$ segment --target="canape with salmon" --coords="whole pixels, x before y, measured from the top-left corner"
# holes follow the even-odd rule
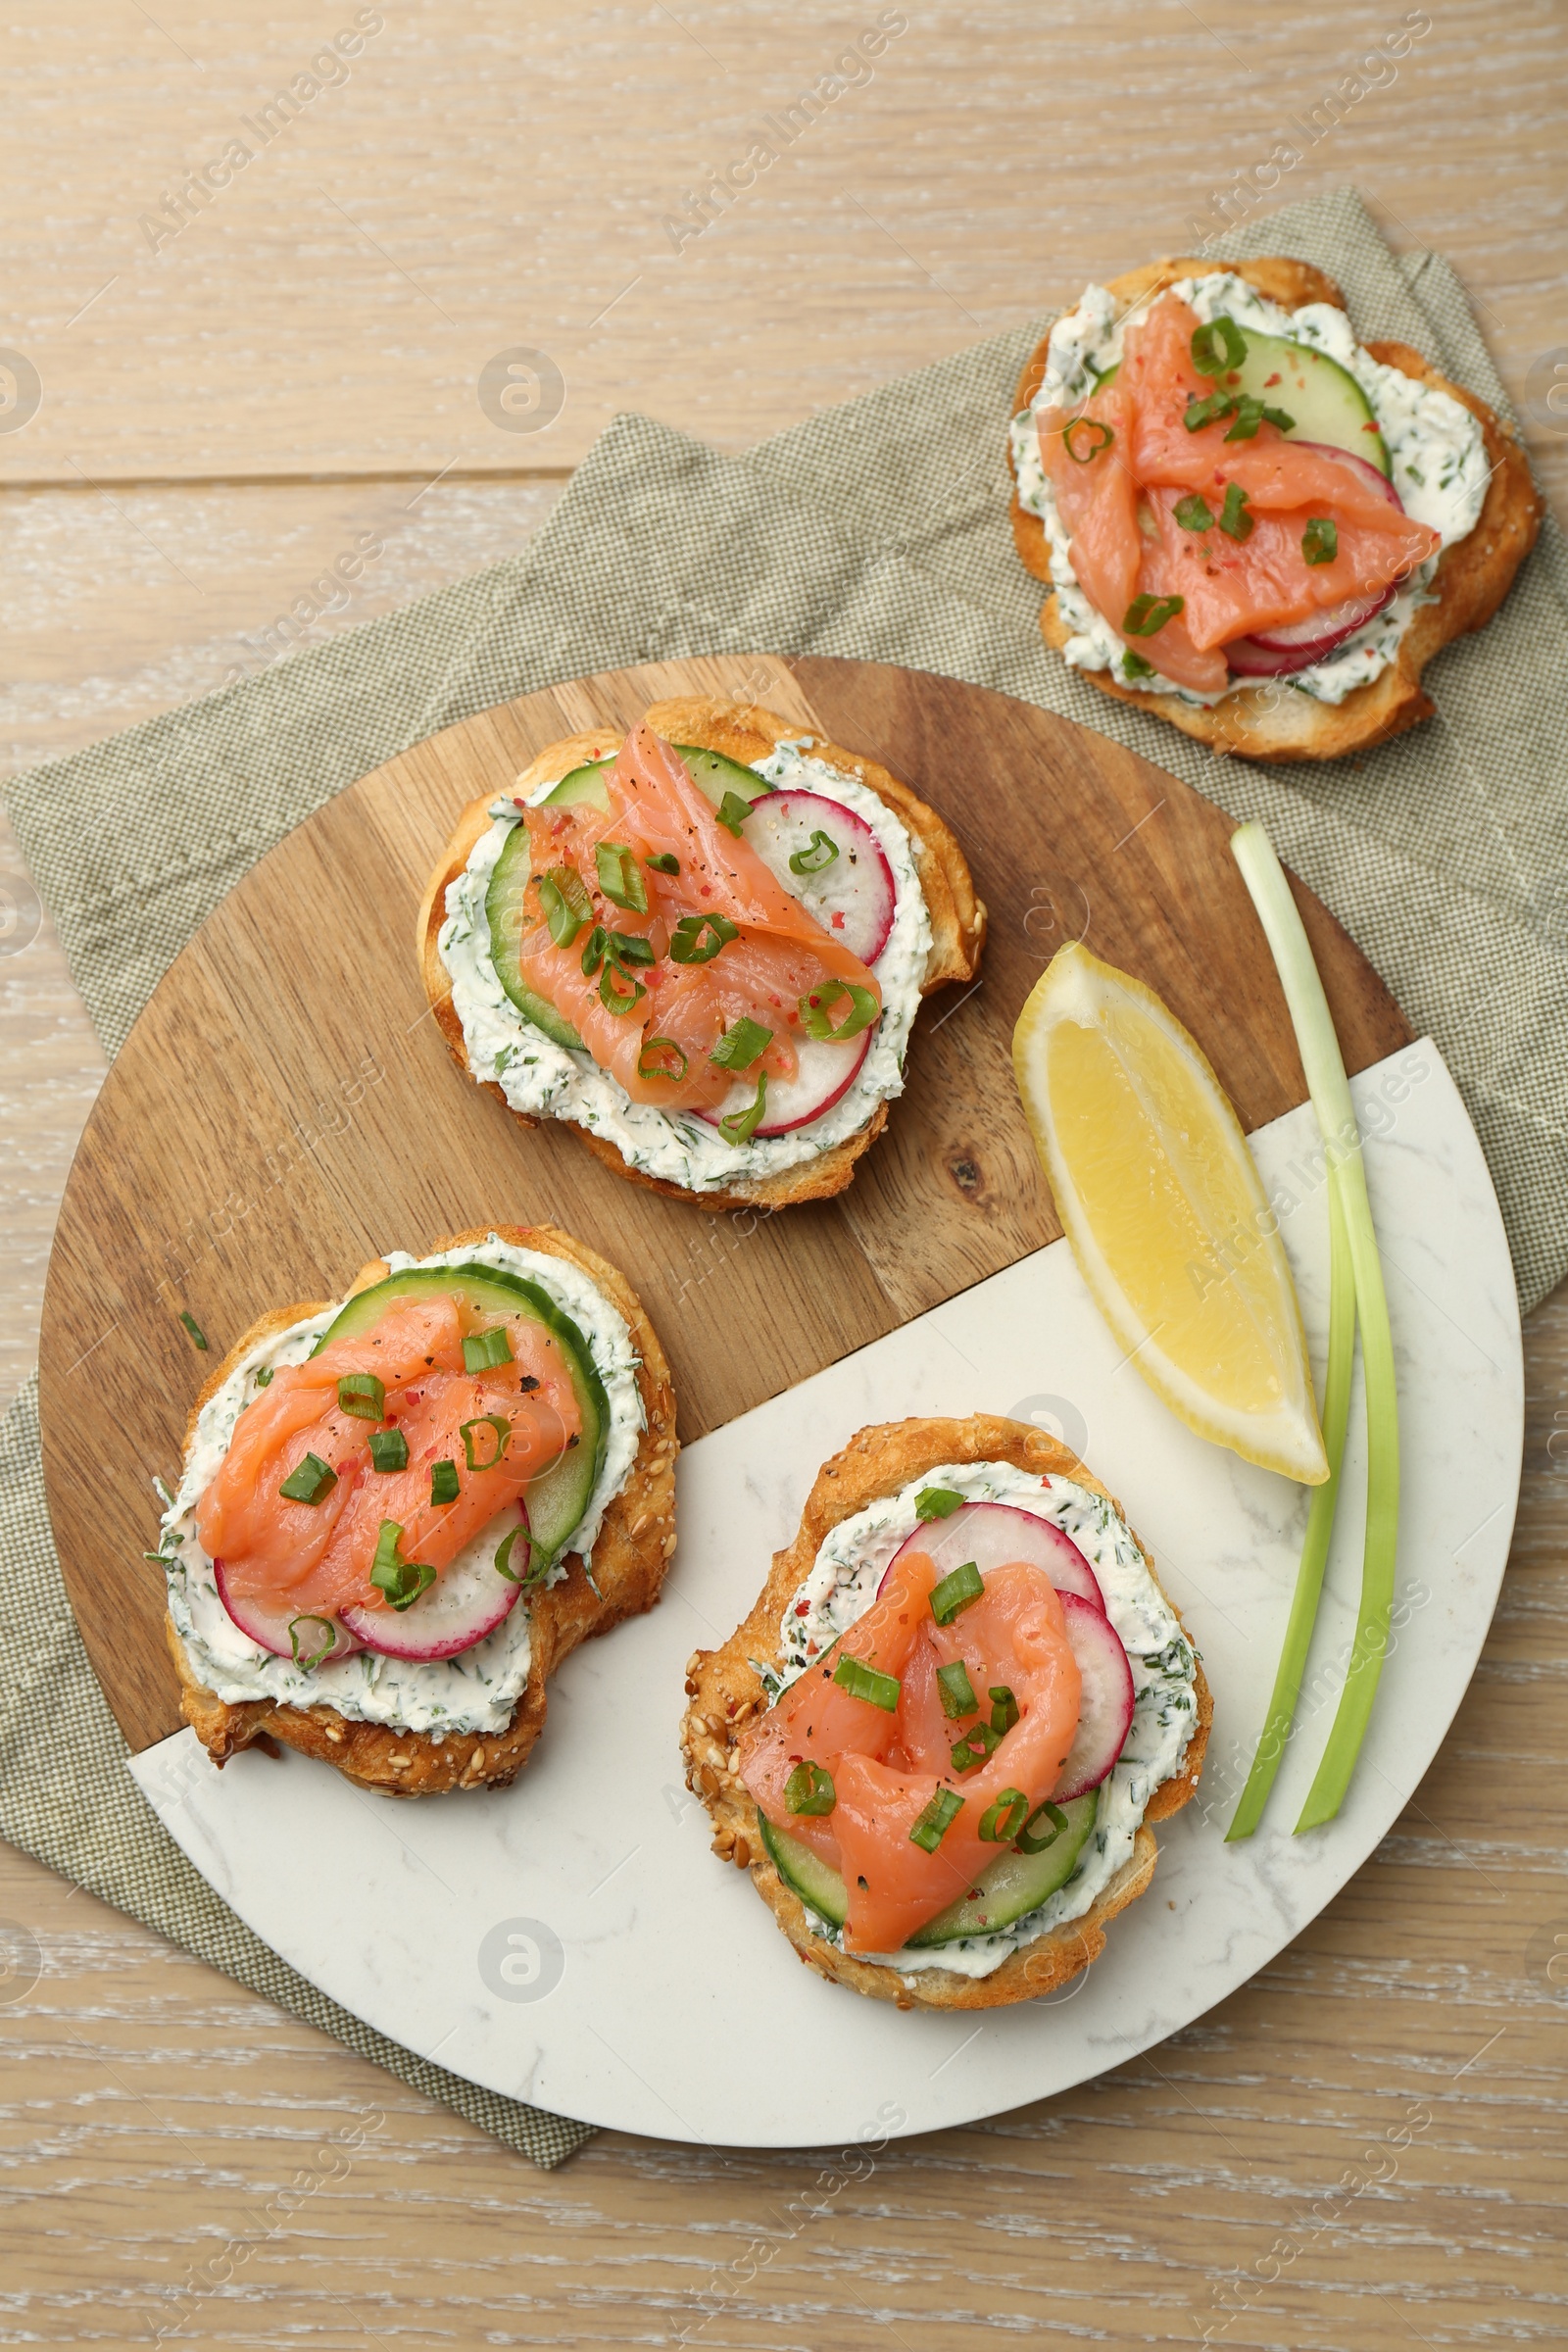
[[[1026,566],[1052,589],[1040,618],[1046,639],[1088,682],[1215,747],[1262,760],[1330,759],[1372,746],[1433,714],[1421,671],[1443,645],[1492,619],[1537,534],[1543,508],[1513,430],[1403,343],[1357,343],[1339,287],[1308,264],[1280,258],[1231,265],[1173,259],[1086,290],[1031,356],[1016,390],[1010,439],[1015,545]]]
[[[1029,1425],[983,1414],[963,1420],[914,1420],[864,1429],[818,1474],[794,1543],[778,1554],[758,1604],[729,1642],[689,1661],[683,1741],[689,1780],[715,1822],[714,1852],[747,1870],[798,1953],[829,1980],[905,2008],[987,2008],[1035,1997],[1068,1981],[1103,1950],[1105,1924],[1149,1886],[1157,1855],[1151,1824],[1173,1814],[1197,1789],[1212,1710],[1204,1674],[1146,1549],[1105,1489],[1069,1450]]]
[[[674,1403],[662,1349],[634,1294],[616,1268],[555,1227],[503,1227],[461,1234],[417,1259],[397,1251],[365,1267],[342,1300],[296,1303],[262,1316],[227,1354],[189,1416],[182,1480],[165,1514],[158,1555],[167,1578],[168,1629],[187,1719],[217,1764],[268,1735],[334,1766],[359,1785],[408,1794],[509,1782],[544,1727],[547,1676],[579,1642],[655,1603],[673,1548]]]
[[[910,1027],[921,997],[944,983],[973,979],[987,920],[956,840],[937,813],[878,764],[787,724],[760,707],[695,698],[656,705],[634,728],[595,728],[541,752],[508,794],[469,806],[428,885],[418,922],[418,950],[426,993],[455,1058],[523,1121],[564,1120],[618,1174],[709,1207],[778,1206],[842,1191],[903,1086]]]

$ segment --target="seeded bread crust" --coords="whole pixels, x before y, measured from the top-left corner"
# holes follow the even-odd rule
[[[647,723],[665,739],[711,750],[749,765],[786,741],[800,742],[814,755],[864,784],[904,819],[913,838],[916,865],[934,935],[921,995],[948,983],[972,981],[982,953],[988,919],[956,838],[938,813],[878,763],[799,729],[761,707],[695,696],[657,703],[646,714]],[[715,1213],[744,1205],[772,1208],[834,1196],[851,1183],[857,1162],[886,1125],[888,1103],[881,1102],[856,1135],[795,1167],[716,1191],[697,1192],[632,1168],[609,1139],[568,1122],[569,1131],[613,1172],[636,1184]],[[417,921],[417,950],[425,992],[438,1026],[459,1067],[469,1070],[462,1027],[436,942],[445,917],[446,893],[489,825],[492,795],[467,805],[427,885]],[[542,751],[517,778],[514,790],[522,799],[544,782],[618,750],[625,729],[605,725],[565,739]],[[481,1080],[481,1090],[495,1097],[525,1127],[539,1120],[511,1108],[499,1084]]]
[[[739,1733],[768,1702],[753,1660],[775,1666],[781,1661],[780,1621],[832,1527],[941,1464],[1002,1460],[1038,1475],[1066,1475],[1121,1508],[1071,1451],[1027,1423],[979,1414],[965,1419],[913,1419],[862,1429],[817,1475],[793,1543],[774,1556],[770,1576],[749,1616],[720,1649],[696,1651],[688,1664],[682,1741],[688,1784],[713,1818],[713,1853],[750,1872],[754,1885],[804,1962],[852,1990],[907,2009],[985,2009],[1038,1997],[1069,1981],[1103,1950],[1105,1924],[1148,1888],[1156,1861],[1156,1842],[1148,1825],[1176,1813],[1196,1792],[1212,1718],[1212,1698],[1200,1665],[1197,1677],[1198,1720],[1178,1771],[1152,1793],[1132,1855],[1083,1917],[1040,1936],[983,1980],[926,1968],[903,1970],[854,1958],[812,1932],[806,1907],[780,1877],[758,1835],[756,1805],[736,1771]],[[1152,1578],[1153,1559],[1134,1535]]]
[[[431,1252],[485,1241],[492,1232],[512,1245],[559,1257],[587,1274],[623,1316],[639,1360],[638,1380],[646,1425],[625,1484],[608,1506],[593,1550],[592,1583],[580,1555],[565,1554],[566,1578],[527,1602],[533,1638],[528,1677],[508,1728],[500,1735],[449,1734],[444,1739],[347,1718],[325,1703],[306,1709],[266,1699],[229,1705],[197,1681],[172,1619],[166,1614],[166,1633],[181,1684],[182,1712],[216,1765],[268,1737],[331,1765],[361,1788],[403,1796],[508,1784],[516,1776],[544,1728],[547,1679],[578,1643],[655,1605],[674,1549],[675,1402],[664,1353],[640,1301],[619,1270],[559,1228],[498,1225],[447,1236],[431,1245]],[[266,1313],[247,1331],[208,1381],[191,1411],[184,1443],[188,1460],[200,1410],[256,1343],[322,1310],[330,1301],[303,1301]],[[348,1291],[350,1297],[387,1277],[390,1268],[379,1258],[363,1267]]]
[[[1481,422],[1490,471],[1488,492],[1475,530],[1441,554],[1432,583],[1434,601],[1417,610],[1393,661],[1375,680],[1352,691],[1338,707],[1317,703],[1280,679],[1261,679],[1209,709],[1128,686],[1098,670],[1076,673],[1099,692],[1148,711],[1214,749],[1263,761],[1322,760],[1345,757],[1388,740],[1431,716],[1437,708],[1420,683],[1424,666],[1442,647],[1491,621],[1538,534],[1544,509],[1520,442],[1487,403],[1451,382],[1408,345],[1372,341],[1365,348],[1381,363],[1458,401]],[[1291,311],[1316,301],[1347,309],[1341,288],[1321,271],[1284,256],[1226,266],[1264,296]],[[1124,306],[1152,299],[1179,279],[1203,273],[1214,265],[1189,258],[1165,260],[1108,281],[1108,290]],[[1050,547],[1042,521],[1024,510],[1014,489],[1010,512],[1017,554],[1034,576],[1051,584]],[[1012,415],[1029,406],[1044,378],[1049,338],[1036,347],[1018,381]],[[1054,585],[1040,614],[1041,631],[1054,650],[1064,652],[1069,636]]]

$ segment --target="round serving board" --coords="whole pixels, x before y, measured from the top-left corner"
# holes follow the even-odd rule
[[[186,1416],[208,1372],[259,1312],[283,1302],[337,1297],[367,1257],[488,1222],[559,1222],[628,1270],[669,1353],[686,1440],[714,1429],[1060,1236],[1012,1087],[1009,1034],[1024,998],[1056,948],[1075,938],[1154,987],[1199,1039],[1250,1132],[1305,1100],[1300,1067],[1268,952],[1227,847],[1231,820],[1176,778],[1071,722],[991,692],[888,665],[734,655],[597,674],[517,700],[445,730],[362,779],[294,831],[232,891],[166,974],[107,1077],[73,1165],[54,1245],[42,1320],[40,1396],[46,1489],[65,1580],[96,1672],[133,1752],[180,1728],[175,1682],[165,1646],[154,1479],[177,1480]],[[414,956],[415,916],[427,875],[465,802],[500,790],[546,744],[601,721],[630,724],[652,701],[682,693],[731,694],[875,758],[942,811],[963,844],[991,920],[980,984],[928,1002],[913,1032],[907,1088],[847,1195],[770,1218],[714,1215],[617,1180],[559,1125],[526,1130],[457,1071],[426,1009]],[[1409,1042],[1410,1029],[1367,962],[1325,908],[1296,885],[1350,1070],[1360,1070]]]

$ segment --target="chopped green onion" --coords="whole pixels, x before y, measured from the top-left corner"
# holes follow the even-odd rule
[[[1333,517],[1309,517],[1301,542],[1302,554],[1307,564],[1313,566],[1332,563],[1338,555],[1338,540],[1337,525]]]
[[[198,1349],[209,1352],[210,1344],[202,1330],[188,1310],[180,1310],[179,1319]]]
[[[650,869],[672,875],[678,875],[681,869],[678,858],[670,853],[658,853],[647,856],[645,862]]]
[[[476,1374],[514,1361],[514,1353],[506,1326],[501,1324],[467,1335],[463,1342],[464,1369],[470,1374]]]
[[[384,1384],[373,1374],[359,1373],[342,1376],[337,1383],[338,1409],[347,1416],[378,1422],[384,1417],[385,1396]]]
[[[1201,532],[1211,527],[1215,520],[1214,514],[1200,494],[1188,494],[1178,501],[1174,509],[1174,519],[1184,531]]]
[[[881,1007],[877,995],[862,986],[843,981],[829,980],[818,989],[802,996],[799,1001],[802,1021],[808,1035],[818,1041],[842,1042],[860,1033],[879,1017]],[[850,998],[850,1010],[836,1027],[828,1008],[846,995]]]
[[[1132,650],[1128,649],[1123,651],[1122,662],[1123,676],[1130,678],[1146,677],[1154,674],[1153,664]]]
[[[773,1031],[744,1015],[733,1027],[725,1031],[710,1052],[710,1060],[720,1067],[742,1072],[754,1064],[773,1039]]]
[[[429,1500],[432,1505],[445,1505],[457,1500],[462,1490],[455,1462],[451,1457],[435,1461],[431,1468]]]
[[[1124,633],[1144,637],[1154,635],[1185,610],[1185,599],[1180,596],[1157,598],[1146,592],[1135,599],[1128,609],[1123,623]]]
[[[760,1073],[755,1098],[749,1105],[720,1117],[717,1123],[721,1134],[732,1144],[738,1146],[749,1141],[765,1114],[766,1097],[766,1071]]]
[[[1234,481],[1227,486],[1218,527],[1237,542],[1246,542],[1255,527],[1254,517],[1247,512],[1248,494]]]
[[[554,945],[564,949],[570,947],[591,915],[591,904],[582,878],[572,866],[561,866],[550,870],[540,877],[537,886],[541,907]]]
[[[953,1768],[956,1773],[961,1774],[987,1761],[1001,1742],[1001,1736],[989,1724],[977,1723],[951,1750]]]
[[[1352,1384],[1355,1326],[1354,1280],[1341,1196],[1331,1179],[1328,1189],[1330,1232],[1330,1300],[1328,1356],[1322,1423],[1330,1479],[1313,1489],[1295,1590],[1274,1689],[1250,1773],[1225,1839],[1232,1842],[1251,1835],[1260,1820],[1290,1737],[1315,1622],[1338,1501]]]
[[[590,933],[581,957],[581,969],[585,977],[592,978],[599,972],[605,955],[609,934],[603,924],[596,924]]]
[[[1216,390],[1204,397],[1190,400],[1183,421],[1188,432],[1194,432],[1214,421],[1233,415],[1236,411],[1238,404],[1234,396]]]
[[[505,1579],[526,1590],[538,1582],[549,1564],[549,1555],[534,1544],[526,1527],[519,1526],[511,1530],[498,1547],[493,1560],[494,1569]],[[513,1548],[519,1535],[528,1543],[530,1564],[520,1576],[510,1565]]]
[[[731,790],[726,791],[716,812],[718,822],[738,838],[750,812],[751,803]]]
[[[943,1713],[951,1719],[958,1719],[977,1710],[979,1704],[964,1661],[958,1660],[938,1669],[937,1676]]]
[[[948,1829],[963,1807],[964,1799],[952,1789],[939,1788],[917,1819],[909,1833],[909,1839],[929,1854],[935,1852]]]
[[[1223,316],[1205,324],[1200,325],[1191,337],[1190,348],[1193,365],[1200,374],[1213,378],[1228,369],[1240,368],[1248,355],[1244,334],[1230,317]]]
[[[312,1670],[331,1654],[336,1644],[337,1629],[333,1621],[318,1615],[307,1614],[294,1617],[287,1623],[293,1660],[305,1671]],[[310,1655],[301,1655],[300,1628],[314,1626],[322,1629],[324,1638]]]
[[[820,830],[813,830],[808,845],[804,849],[792,853],[788,860],[789,870],[798,875],[811,875],[821,872],[837,860],[840,854],[839,846],[829,835]]]
[[[279,1494],[285,1498],[313,1505],[318,1504],[337,1483],[337,1474],[326,1462],[313,1452],[308,1452],[279,1486]]]
[[[993,1702],[990,1726],[1000,1738],[1012,1729],[1020,1720],[1020,1710],[1013,1691],[1006,1686],[989,1686],[989,1695]]]
[[[677,1085],[686,1078],[689,1066],[689,1057],[677,1042],[665,1036],[646,1039],[638,1054],[638,1075],[646,1079],[662,1078]],[[679,1068],[667,1066],[669,1056],[679,1061]]]
[[[1062,436],[1067,455],[1078,464],[1087,465],[1114,442],[1114,430],[1102,420],[1080,416],[1072,419],[1062,428]],[[1091,435],[1088,448],[1080,449],[1075,446],[1075,436]]]
[[[624,909],[645,914],[648,907],[646,887],[630,845],[606,841],[596,844],[595,858],[599,888],[604,897]]]
[[[1013,1842],[1020,1852],[1031,1855],[1046,1850],[1068,1826],[1066,1814],[1051,1800],[1045,1800],[1031,1813],[1021,1829],[1015,1833]],[[1043,1816],[1051,1823],[1049,1834],[1041,1835],[1036,1828]]]
[[[922,1522],[945,1519],[960,1508],[965,1498],[956,1491],[939,1488],[928,1488],[921,1491],[915,1498],[916,1518]]]
[[[464,1443],[467,1469],[471,1472],[487,1470],[497,1467],[507,1450],[512,1433],[512,1424],[508,1418],[499,1414],[474,1417],[461,1424],[460,1431]],[[481,1460],[475,1453],[473,1432],[485,1427],[494,1433],[495,1440],[494,1450]]]
[[[605,1007],[617,1016],[626,1015],[647,993],[646,987],[626,974],[612,958],[607,955],[600,974],[599,997]]]
[[[256,1384],[260,1388],[265,1388],[271,1383],[275,1368],[269,1366],[259,1367],[254,1375]]]
[[[784,1788],[785,1804],[791,1813],[798,1816],[824,1816],[832,1812],[836,1804],[836,1788],[831,1775],[827,1769],[813,1762],[803,1761],[791,1771]]]
[[[947,1626],[961,1610],[983,1595],[984,1585],[976,1564],[971,1561],[961,1565],[940,1581],[932,1590],[929,1598],[932,1617],[940,1625]]]
[[[369,1434],[368,1444],[372,1466],[378,1472],[400,1472],[408,1466],[409,1449],[406,1438],[401,1429],[374,1430]]]
[[[404,1531],[399,1523],[388,1520],[380,1522],[375,1552],[369,1576],[370,1585],[383,1593],[393,1609],[401,1613],[414,1603],[436,1580],[436,1570],[430,1564],[405,1561],[398,1558],[398,1546]]]
[[[724,946],[739,936],[737,926],[721,915],[705,913],[684,915],[678,919],[669,943],[669,956],[676,964],[703,964],[714,958]]]
[[[1388,1646],[1396,1568],[1399,1499],[1398,1399],[1391,1330],[1359,1134],[1333,1020],[1301,920],[1282,868],[1262,826],[1251,822],[1232,835],[1232,849],[1252,897],[1279,971],[1329,1164],[1329,1184],[1343,1211],[1361,1335],[1368,1459],[1365,1534],[1361,1591],[1349,1667],[1326,1748],[1297,1826],[1298,1834],[1332,1819],[1344,1801],[1361,1746]]]
[[[657,959],[651,940],[644,935],[612,930],[607,933],[605,953],[608,958],[613,961],[623,969],[633,966],[645,968],[651,966]]]
[[[1226,444],[1254,439],[1261,422],[1267,421],[1286,433],[1294,428],[1295,420],[1287,412],[1263,403],[1251,395],[1243,395],[1235,404],[1236,417],[1224,437]]]
[[[979,1838],[986,1842],[1010,1843],[1022,1829],[1029,1811],[1028,1798],[1023,1791],[1010,1788],[1004,1790],[982,1815],[978,1830]]]
[[[839,1659],[832,1679],[836,1685],[854,1697],[874,1705],[890,1713],[896,1712],[900,1702],[902,1686],[900,1680],[881,1671],[853,1655],[843,1654]]]

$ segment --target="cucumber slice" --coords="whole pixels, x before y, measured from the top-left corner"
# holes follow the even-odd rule
[[[906,1949],[924,1949],[956,1939],[1000,1931],[1036,1909],[1071,1878],[1096,1820],[1099,1790],[1093,1790],[1061,1807],[1068,1825],[1049,1847],[1031,1856],[1006,1847],[978,1880],[979,1899],[966,1895],[936,1917],[907,1941]],[[842,1877],[824,1864],[811,1848],[776,1827],[759,1810],[759,1829],[764,1845],[783,1879],[807,1906],[833,1926],[842,1927],[847,1915],[847,1893]]]
[[[1373,412],[1358,382],[1337,362],[1314,348],[1281,337],[1244,329],[1247,354],[1241,366],[1218,378],[1218,385],[1229,392],[1250,395],[1286,411],[1295,420],[1289,438],[1321,443],[1346,450],[1374,465],[1388,478],[1392,473],[1391,460]]]
[[[517,823],[504,847],[492,874],[485,902],[492,963],[507,997],[529,1021],[560,1046],[582,1051],[583,1041],[574,1026],[545,998],[530,988],[521,976],[519,950],[524,921],[524,898],[531,871],[529,836],[525,824]]]
[[[675,748],[701,789],[716,808],[730,791],[751,803],[774,788],[753,770],[714,751],[678,744]],[[545,798],[545,805],[569,806],[587,804],[604,809],[609,804],[603,776],[613,760],[608,759],[573,769]]]
[[[1252,396],[1291,415],[1294,424],[1287,438],[1325,444],[1358,455],[1392,479],[1392,463],[1373,412],[1358,382],[1337,362],[1311,347],[1281,337],[1243,328],[1247,351],[1243,364],[1216,379],[1216,389]],[[1097,378],[1096,391],[1109,387],[1119,371],[1119,362]]]
[[[456,1294],[475,1312],[498,1317],[526,1316],[544,1325],[562,1348],[583,1422],[578,1442],[554,1468],[528,1486],[525,1496],[533,1546],[552,1560],[562,1552],[585,1513],[604,1461],[609,1433],[610,1403],[582,1333],[536,1283],[498,1268],[470,1264],[446,1267],[411,1268],[367,1289],[348,1301],[311,1352],[318,1353],[334,1340],[365,1335],[396,1298]]]

